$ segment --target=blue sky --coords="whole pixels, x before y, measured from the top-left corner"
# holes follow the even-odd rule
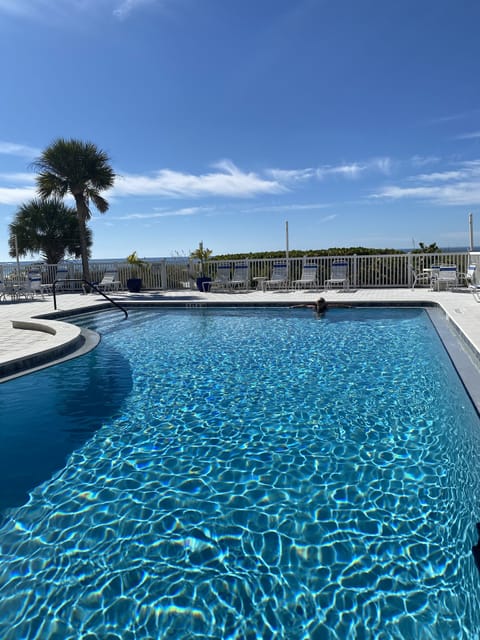
[[[32,161],[58,136],[92,141],[108,153],[117,176],[115,188],[105,194],[111,205],[108,213],[93,216],[94,258],[123,257],[135,250],[143,257],[186,255],[202,241],[216,253],[283,249],[288,219],[291,250],[343,246],[409,248],[421,241],[447,247],[468,245],[468,213],[474,213],[475,242],[480,241],[480,62],[479,47],[480,3],[473,0],[33,0],[0,0],[0,260],[8,260],[8,225],[20,204],[36,196]]]

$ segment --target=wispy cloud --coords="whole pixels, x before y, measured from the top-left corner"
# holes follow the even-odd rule
[[[0,141],[0,154],[16,156],[29,159],[33,159],[40,155],[41,151],[40,149],[33,147],[5,141]]]
[[[336,219],[337,218],[337,214],[331,214],[329,215],[324,217],[319,221],[324,222],[328,222]]]
[[[357,163],[352,163],[350,164],[346,164],[335,166],[327,166],[321,167],[316,170],[316,175],[319,179],[323,179],[329,176],[340,176],[348,178],[356,178],[363,172],[367,169],[368,166]]]
[[[392,160],[388,157],[383,157],[379,158],[374,158],[364,162],[360,162],[346,163],[334,166],[329,166],[319,167],[316,171],[317,177],[321,179],[331,176],[341,176],[347,178],[356,179],[362,174],[369,172],[378,172],[387,175],[391,172]]]
[[[23,19],[45,21],[48,15],[50,22],[70,18],[75,14],[79,15],[83,14],[87,15],[100,9],[119,19],[125,19],[133,12],[147,5],[155,5],[163,7],[172,2],[172,0],[104,0],[100,3],[100,0],[0,0],[0,13]]]
[[[148,196],[193,197],[212,196],[235,197],[250,197],[262,194],[274,194],[286,191],[286,187],[275,180],[265,179],[252,172],[246,173],[240,170],[230,160],[224,160],[214,165],[217,170],[206,174],[196,175],[165,169],[158,171],[152,175],[121,175],[117,178],[115,186],[112,192],[113,196],[125,196],[129,195]]]
[[[360,162],[344,163],[336,165],[325,165],[314,168],[287,169],[267,169],[266,174],[279,181],[285,183],[304,182],[314,178],[322,180],[331,177],[343,177],[349,179],[356,179],[362,174],[366,172],[379,172],[387,175],[391,173],[392,162],[389,157],[381,157],[379,158],[374,158],[364,162]]]
[[[456,205],[467,206],[480,205],[480,159],[463,163],[456,170],[426,174],[422,174],[408,178],[408,182],[417,183],[412,186],[390,185],[371,195],[370,198],[380,198],[396,200],[403,199],[411,199],[424,200],[437,205]]]
[[[35,178],[34,173],[31,174],[23,172],[19,172],[15,173],[0,173],[0,181],[10,183],[14,182],[15,183],[21,183],[34,184]]]
[[[159,0],[121,0],[113,10],[113,15],[120,19],[124,19],[131,13],[142,6],[156,4],[164,4],[164,2],[159,2]]]
[[[14,188],[4,187],[0,187],[0,205],[19,205],[24,202],[37,196],[35,187],[31,187],[24,187]]]
[[[316,175],[316,170],[309,168],[303,169],[294,169],[290,170],[280,169],[267,169],[265,173],[274,179],[280,182],[300,182],[305,181],[310,179]]]
[[[148,220],[167,217],[190,216],[197,215],[207,210],[201,207],[187,207],[182,209],[170,210],[156,211],[145,213],[133,213],[120,216],[109,216],[110,221],[111,220],[125,221],[134,219],[137,220]]]
[[[429,124],[434,125],[465,119],[469,117],[477,115],[480,111],[480,109],[473,109],[468,111],[436,117],[430,119]]]
[[[480,138],[480,131],[476,131],[469,133],[461,134],[455,137],[454,139],[460,140],[464,140],[475,139]]]
[[[274,212],[272,213],[281,212],[290,212],[321,209],[327,208],[331,205],[320,203],[304,204],[300,204],[290,203],[292,204],[278,205],[266,205],[251,207],[243,210],[244,213],[257,212]]]
[[[411,158],[410,162],[411,162],[412,166],[416,167],[420,167],[438,163],[440,162],[440,158],[433,156],[424,156],[416,155]]]

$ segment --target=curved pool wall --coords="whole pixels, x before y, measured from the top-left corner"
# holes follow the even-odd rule
[[[107,315],[91,317],[87,325],[104,336],[97,349],[78,359],[1,386],[2,441],[23,428],[32,468],[36,463],[36,442],[43,447],[37,458],[47,457],[59,441],[74,440],[54,455],[55,460],[22,506],[3,510],[4,521],[0,529],[0,638],[7,640],[22,638],[321,638],[475,638],[480,625],[479,578],[471,553],[480,506],[478,502],[480,434],[478,416],[425,310],[333,309],[321,320],[305,309],[132,311],[130,322],[118,323]],[[12,424],[28,397],[29,410]]]

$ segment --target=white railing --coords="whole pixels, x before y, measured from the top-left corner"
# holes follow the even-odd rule
[[[455,264],[460,273],[466,273],[469,262],[469,252],[454,252],[450,253],[399,254],[379,255],[324,256],[301,258],[288,258],[288,269],[290,282],[301,278],[303,263],[317,264],[319,289],[330,276],[332,263],[336,261],[347,262],[350,286],[357,288],[408,287],[412,285],[412,268],[419,272],[436,264]],[[158,259],[150,263],[147,268],[140,269],[121,261],[91,261],[90,266],[91,281],[97,283],[101,281],[106,270],[116,269],[123,288],[127,288],[127,279],[139,276],[142,280],[142,288],[149,290],[170,290],[195,288],[195,280],[201,273],[201,266],[198,261],[185,259],[185,261]],[[253,289],[256,285],[255,278],[269,278],[272,271],[273,263],[284,262],[286,258],[248,259],[250,284]],[[33,262],[20,262],[20,270],[15,263],[0,263],[0,279],[13,280],[25,280]],[[69,279],[65,288],[73,291],[81,289],[82,268],[80,261],[67,261]],[[43,263],[34,263],[41,271],[43,284],[51,283],[55,280],[56,266]],[[214,278],[219,262],[212,260],[204,265],[204,275]],[[236,262],[246,263],[245,260],[227,261],[233,269]]]

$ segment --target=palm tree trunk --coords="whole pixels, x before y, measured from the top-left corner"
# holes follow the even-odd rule
[[[86,231],[86,220],[88,215],[88,211],[83,194],[76,194],[75,197],[79,229],[79,237],[81,253],[82,267],[83,278],[90,283],[90,278],[88,258],[88,251]]]

